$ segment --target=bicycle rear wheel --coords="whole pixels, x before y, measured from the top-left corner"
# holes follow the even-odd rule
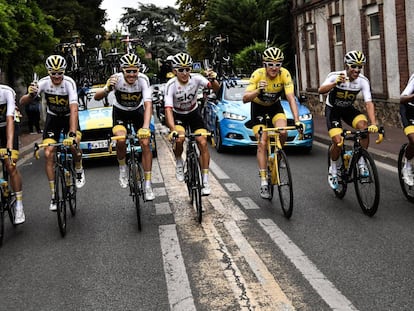
[[[337,169],[338,185],[337,189],[332,189],[334,193],[337,198],[342,199],[345,195],[347,191],[347,180],[345,174],[345,168],[343,162],[343,151],[341,151],[341,156],[337,159],[336,163]],[[328,173],[329,175],[330,159],[330,154],[329,150],[330,150],[332,144],[330,144],[328,150]]]
[[[277,159],[278,163],[277,162],[278,168],[278,180],[277,184],[281,206],[284,216],[289,219],[291,217],[293,210],[293,190],[291,173],[289,164],[285,153],[283,150],[279,150]]]
[[[55,172],[55,200],[57,208],[57,212],[58,224],[61,236],[64,237],[66,234],[66,199],[67,201],[66,186],[65,179],[63,169],[56,167]]]
[[[142,183],[143,173],[142,168],[139,164],[134,161],[130,160],[129,171],[129,180],[132,197],[135,204],[137,223],[138,230],[141,231],[142,227],[141,218],[141,213],[140,208],[141,210],[142,188]]]
[[[409,201],[414,203],[414,186],[410,186],[406,184],[403,178],[402,170],[404,166],[405,152],[406,151],[407,143],[406,143],[401,146],[399,153],[398,160],[398,175],[401,188],[402,191],[405,196],[408,200]]]
[[[380,188],[378,175],[376,166],[374,161],[370,155],[365,149],[361,149],[357,157],[353,162],[354,166],[353,170],[354,182],[355,189],[358,201],[364,214],[365,214],[371,217],[376,213],[378,208],[380,196]],[[360,172],[358,162],[362,157],[368,170],[368,176],[362,176]]]

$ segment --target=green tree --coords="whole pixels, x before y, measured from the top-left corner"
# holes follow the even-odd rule
[[[159,8],[152,4],[146,5],[139,3],[139,9],[126,8],[126,13],[121,17],[120,22],[127,27],[132,37],[139,37],[147,52],[151,53],[153,59],[158,58],[164,59],[169,55],[182,51],[185,47],[185,43],[182,37],[182,31],[179,24],[179,18],[178,11],[174,8],[170,7],[164,8]]]

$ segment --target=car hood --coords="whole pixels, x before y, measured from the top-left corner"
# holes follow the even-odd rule
[[[287,100],[281,100],[281,103],[285,113],[287,119],[293,119],[293,115],[291,111],[290,106]],[[299,116],[300,116],[311,113],[310,112],[310,110],[308,108],[297,101],[296,101],[298,108],[298,112]]]
[[[81,131],[86,130],[104,128],[112,128],[113,121],[112,120],[112,107],[103,107],[101,108],[96,108],[79,111],[79,123]]]

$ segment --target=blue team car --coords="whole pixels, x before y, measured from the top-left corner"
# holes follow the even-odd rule
[[[84,159],[88,159],[115,156],[116,154],[115,148],[113,148],[111,153],[108,146],[112,132],[113,125],[112,116],[112,110],[113,92],[111,93],[104,99],[97,101],[93,98],[97,88],[102,86],[97,85],[90,88],[85,92],[85,96],[79,98],[79,123],[82,134],[82,139],[80,145]],[[155,127],[153,118],[152,117],[150,126],[151,134],[151,145],[153,157],[157,156],[156,142],[155,137]],[[114,147],[115,142],[112,142]]]
[[[257,142],[252,130],[254,124],[250,116],[250,103],[243,104],[242,99],[243,95],[248,83],[248,80],[234,80],[223,81],[223,82],[218,94],[210,94],[207,99],[202,110],[203,117],[208,131],[214,133],[217,151],[221,152],[232,147],[239,147],[256,146]],[[297,130],[292,130],[288,131],[288,137],[285,146],[290,147],[299,147],[308,152],[312,149],[314,133],[313,118],[309,109],[296,98],[300,120],[306,127],[303,139],[299,140],[299,134]],[[288,121],[288,126],[294,125],[293,116],[289,104],[286,100],[282,99],[281,102]]]

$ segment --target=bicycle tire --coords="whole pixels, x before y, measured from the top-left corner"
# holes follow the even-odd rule
[[[137,223],[137,227],[140,232],[142,228],[141,217],[141,191],[142,187],[141,182],[141,177],[139,176],[142,176],[140,171],[139,164],[135,162],[135,159],[131,159],[129,163],[129,179],[132,198],[135,206],[136,211]]]
[[[54,196],[57,208],[56,213],[57,211],[58,224],[60,233],[63,238],[66,234],[66,203],[67,199],[66,194],[66,186],[64,174],[62,167],[57,166],[55,170],[55,183]]]
[[[291,172],[288,160],[286,155],[283,150],[278,150],[278,159],[277,157],[278,173],[277,187],[278,189],[280,202],[281,206],[284,216],[288,219],[292,216],[293,208],[293,189]]]
[[[11,192],[11,189],[9,189],[9,194],[8,203],[7,201],[8,206],[7,210],[11,224],[15,227],[17,226],[15,222],[15,218],[16,210],[15,212],[16,202],[16,197],[15,193]]]
[[[365,149],[361,149],[358,154],[356,158],[352,163],[354,166],[353,168],[354,184],[357,198],[363,213],[371,217],[374,216],[377,211],[379,203],[380,195],[380,187],[378,175],[377,170],[375,163],[373,159],[370,155]],[[358,163],[361,158],[364,158],[367,167],[369,172],[368,178],[360,175]]]
[[[401,188],[402,191],[404,195],[407,199],[408,201],[414,203],[414,186],[408,186],[403,179],[402,170],[404,165],[403,160],[404,160],[407,143],[406,143],[401,146],[398,157],[398,175]]]
[[[338,158],[336,162],[337,167],[338,187],[337,189],[332,189],[336,197],[340,199],[344,198],[345,195],[347,191],[347,185],[348,183],[346,175],[345,168],[343,162],[343,158],[344,152],[342,149],[340,157]],[[332,143],[331,143],[328,148],[328,173],[329,175],[330,159],[330,150]]]
[[[0,202],[0,248],[3,244],[4,234],[4,214],[5,212],[4,207],[2,202]]]
[[[76,179],[76,175],[75,171],[73,167],[71,167],[70,171],[71,177],[70,175],[71,180],[71,184],[68,186],[67,187],[67,191],[69,206],[70,212],[71,210],[71,215],[74,216],[76,215],[77,205],[77,196]]]
[[[195,207],[197,215],[197,220],[200,225],[202,221],[202,195],[201,191],[203,186],[202,182],[202,178],[200,165],[198,159],[194,159],[194,166],[193,170],[194,174],[193,195],[193,202],[195,203]]]

